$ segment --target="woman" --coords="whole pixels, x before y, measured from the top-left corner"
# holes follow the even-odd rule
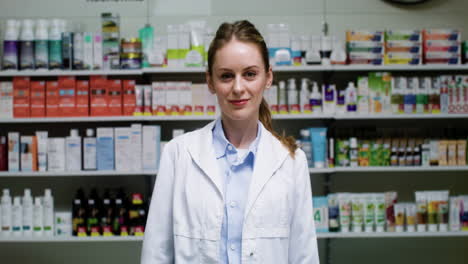
[[[272,130],[270,109],[263,97],[264,90],[270,88],[273,78],[265,42],[255,27],[249,21],[239,21],[232,24],[225,23],[220,26],[208,52],[208,69],[206,75],[209,90],[216,95],[222,112],[221,118],[196,131],[178,137],[167,144],[162,155],[160,170],[153,193],[142,252],[142,264],[171,263],[263,263],[267,264],[294,263],[319,263],[315,230],[313,219],[311,187],[307,162],[304,152],[296,147],[293,138],[281,137]]]

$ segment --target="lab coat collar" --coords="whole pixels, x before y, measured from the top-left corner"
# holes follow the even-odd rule
[[[280,168],[282,164],[289,154],[288,150],[284,147],[280,141],[276,138],[262,125],[261,128],[261,136],[258,143],[258,147],[251,182],[250,184],[248,198],[245,210],[245,217],[249,213],[252,207],[264,186],[272,176],[276,170]],[[204,172],[211,180],[216,187],[220,196],[224,198],[223,191],[223,187],[222,176],[219,169],[213,145],[213,131],[216,121],[213,121],[200,130],[195,132],[193,139],[189,142],[188,147],[189,152],[193,160]]]

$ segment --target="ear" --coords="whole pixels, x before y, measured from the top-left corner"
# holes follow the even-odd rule
[[[213,81],[211,76],[209,72],[207,71],[206,70],[205,74],[208,88],[211,93],[214,94],[216,93],[214,87]]]
[[[271,86],[273,82],[273,74],[272,67],[270,66],[267,72],[267,79],[265,89],[269,89]]]

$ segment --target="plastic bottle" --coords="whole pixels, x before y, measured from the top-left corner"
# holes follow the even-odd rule
[[[115,212],[114,216],[113,225],[114,234],[117,235],[124,236],[129,234],[128,218],[127,201],[125,193],[123,189],[120,189],[116,197],[115,202]]]
[[[18,21],[14,20],[7,20],[6,28],[4,37],[3,48],[3,60],[2,64],[3,66],[3,70],[18,70],[19,44],[18,40],[19,38],[19,30],[18,25],[19,25]]]
[[[298,66],[302,65],[301,46],[300,36],[296,35],[293,35],[291,38],[291,52],[294,66]]]
[[[3,194],[1,198],[1,227],[2,233],[1,231],[2,236],[10,237],[12,230],[12,198],[11,198],[9,189],[3,189]]]
[[[71,32],[67,31],[67,24],[65,20],[60,20],[60,26],[62,43],[62,69],[67,70],[71,70],[73,67],[73,53],[74,49],[73,40],[73,32]]]
[[[31,236],[32,234],[33,218],[33,199],[31,195],[31,190],[29,189],[25,189],[24,191],[24,195],[22,199],[23,220],[22,227],[24,236]]]
[[[351,138],[350,139],[350,149],[349,153],[350,161],[350,166],[353,167],[358,167],[358,149],[357,138],[353,137]]]
[[[286,85],[285,81],[280,81],[279,84],[279,110],[280,114],[288,114],[288,110],[289,111],[287,102],[288,102],[287,98],[287,94]]]
[[[314,115],[321,114],[322,112],[322,95],[319,91],[318,85],[317,82],[314,82],[312,92],[310,95],[310,104],[312,108],[312,112]]]
[[[320,54],[321,58],[321,64],[324,65],[330,65],[331,63],[330,58],[332,50],[332,41],[330,37],[325,35],[322,35],[321,38]]]
[[[41,19],[39,20],[38,20],[36,29],[34,46],[35,50],[35,70],[39,70],[43,69],[44,70],[48,69],[48,62],[49,58],[48,49],[48,21],[46,20]]]
[[[335,113],[338,115],[344,115],[346,112],[346,90],[340,89],[342,90],[337,90],[336,102],[336,106]]]
[[[62,56],[62,52],[61,23],[59,19],[53,19],[51,25],[50,24],[49,35],[49,43],[48,47],[49,49],[48,53],[49,59],[49,69],[61,69],[63,64]]]
[[[150,67],[149,59],[153,52],[154,42],[154,29],[150,24],[146,24],[144,27],[139,30],[139,38],[141,39],[142,43],[142,52],[143,58],[142,67],[145,68]]]
[[[77,129],[71,129],[70,132],[70,136],[66,138],[66,170],[69,171],[80,171],[82,162],[81,161],[81,138]]]
[[[144,203],[142,194],[138,193],[133,193],[132,196],[131,204],[129,210],[130,234],[130,235],[135,236],[143,236],[144,234],[144,230],[146,219],[146,207]]]
[[[336,106],[335,100],[336,94],[336,89],[335,85],[328,84],[324,84],[323,86],[322,84],[323,108],[323,113],[327,115],[333,115],[335,114]]]
[[[33,26],[34,24],[32,20],[27,19],[23,21],[21,30],[20,41],[20,70],[30,70],[34,69],[34,37]]]
[[[332,39],[333,43],[333,47],[332,52],[330,56],[331,64],[337,64],[342,65],[346,64],[347,54],[346,56],[346,51],[344,47],[343,42],[339,39],[337,37],[333,36]]]
[[[45,189],[45,191],[43,201],[43,207],[44,211],[43,215],[44,219],[44,235],[47,236],[53,236],[54,232],[54,199],[53,197],[50,189]]]
[[[44,210],[41,201],[41,197],[36,197],[34,198],[33,215],[33,236],[39,237],[43,236],[44,218],[44,214],[43,216]]]
[[[73,203],[72,214],[72,228],[73,236],[87,236],[86,227],[85,220],[86,222],[86,208],[84,204],[84,192],[81,188],[77,190]]]
[[[293,114],[299,114],[300,112],[300,106],[299,102],[298,93],[296,85],[296,80],[293,78],[292,78],[288,80],[288,96],[287,94],[288,102],[288,108],[290,113]]]
[[[86,223],[88,235],[91,236],[100,236],[101,234],[100,222],[101,218],[101,206],[99,197],[96,189],[92,189],[90,196],[88,200],[88,215]]]
[[[114,218],[114,207],[112,201],[110,197],[109,190],[106,190],[103,197],[103,210],[101,220],[101,227],[103,235],[104,236],[112,236],[114,233],[112,227],[113,227],[112,222]]]
[[[94,137],[94,130],[92,129],[87,129],[86,132],[86,136],[83,141],[84,169],[85,170],[96,170],[97,168],[96,143],[97,145],[96,137]]]
[[[345,91],[345,97],[346,109],[346,113],[351,114],[356,114],[357,112],[357,90],[354,84],[354,82],[349,82],[347,87]]]
[[[310,81],[306,78],[303,78],[301,81],[300,100],[299,98],[301,110],[302,113],[308,114],[312,113],[312,109],[311,107],[309,97],[310,99],[310,93],[308,85]]]
[[[23,220],[22,213],[23,215],[21,202],[21,197],[15,197],[14,200],[12,208],[12,231],[13,237],[19,237],[23,236],[22,231]]]
[[[300,136],[301,136],[300,140],[301,148],[305,153],[307,158],[308,163],[311,164],[313,163],[312,154],[312,148],[310,136],[310,130],[308,129],[301,129],[300,132]]]

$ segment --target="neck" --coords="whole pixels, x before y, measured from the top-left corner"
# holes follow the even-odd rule
[[[232,144],[237,148],[243,149],[248,148],[255,139],[257,135],[258,125],[258,118],[255,118],[247,120],[233,120],[223,115],[222,118],[222,122],[225,135],[228,141]]]

